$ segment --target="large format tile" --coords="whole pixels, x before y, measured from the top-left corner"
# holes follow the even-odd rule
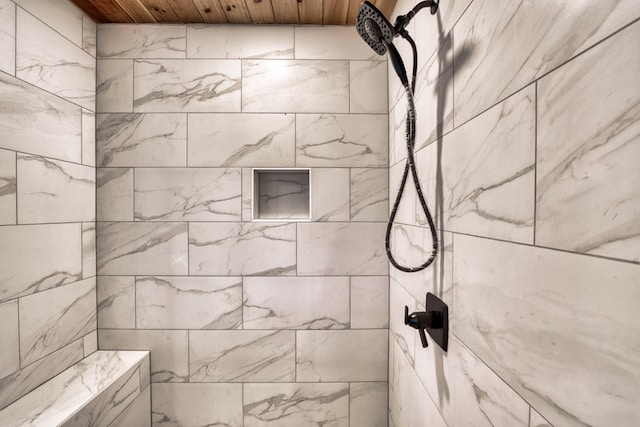
[[[134,221],[134,176],[133,169],[129,168],[97,168],[96,173],[97,186],[96,191],[96,195],[97,221]]]
[[[96,313],[95,309],[96,293],[96,282],[94,277],[78,282],[24,297],[19,300],[20,318],[20,349],[21,367],[31,363],[57,350],[75,340],[96,329]]]
[[[15,300],[0,304],[0,340],[3,344],[3,351],[0,355],[0,379],[17,371],[20,367],[19,344],[18,301]]]
[[[534,408],[530,408],[530,410],[529,427],[553,427],[550,423],[543,418]]]
[[[189,340],[190,382],[287,382],[295,379],[295,331],[190,331]]]
[[[115,223],[98,223],[97,230],[97,266],[98,274],[108,275],[112,274],[121,275],[146,275],[150,274],[173,275],[182,275],[187,274],[188,267],[187,252],[187,223],[135,223],[129,222]]]
[[[17,188],[16,153],[11,151],[0,149],[0,225],[7,225],[16,224],[17,218],[17,208],[16,204]]]
[[[389,324],[389,276],[363,276],[361,277],[351,277],[351,295],[350,328],[355,329],[388,328]]]
[[[343,329],[349,327],[349,277],[344,277],[246,277],[243,284],[244,299],[243,314],[243,329]]]
[[[98,166],[107,167],[122,167],[186,166],[187,146],[187,114],[97,114],[97,160]]]
[[[347,168],[316,168],[311,170],[311,219],[318,222],[325,221],[349,221],[350,196],[349,175],[350,170]]]
[[[189,156],[188,160],[189,166],[229,166],[262,167],[295,167],[295,115],[275,114],[190,114],[189,119]]]
[[[6,226],[0,227],[0,260],[0,301],[11,299],[41,291],[79,280],[82,276],[81,232],[81,224],[38,225],[26,226]]]
[[[365,382],[359,383],[355,382],[350,384],[350,392],[349,396],[350,400],[350,422],[349,427],[387,427],[388,423],[388,382]]]
[[[216,426],[242,426],[242,401],[243,397],[241,384],[153,384],[152,419],[153,425],[165,425],[185,427]]]
[[[15,75],[15,24],[16,6],[11,0],[2,0],[0,3],[0,51],[4,53],[0,57],[0,71],[4,72],[11,75]]]
[[[361,38],[352,26],[297,26],[295,29],[295,55],[296,59],[313,59],[318,60],[322,59],[333,60],[337,59],[350,60],[365,60],[384,59],[371,49]]]
[[[640,266],[568,253],[456,235],[454,265],[454,315],[453,332],[481,359],[554,425],[574,425],[583,424],[628,426],[635,425],[640,416],[636,398],[639,393],[640,376],[635,368],[640,362],[638,351],[640,332],[634,316],[640,308]],[[580,387],[576,387],[576,378],[580,378]]]
[[[129,276],[97,276],[97,320],[99,329],[135,329],[136,325],[135,301],[136,301],[135,277]]]
[[[96,111],[102,113],[124,113],[133,111],[133,60],[98,60],[96,64]]]
[[[226,59],[254,59],[258,58],[269,59],[292,59],[294,44],[294,26],[243,26],[239,25],[229,26],[195,25],[188,25],[187,30],[187,58]]]
[[[139,112],[239,112],[241,99],[241,71],[240,60],[136,60],[134,70],[134,111]]]
[[[189,223],[189,271],[191,275],[290,275],[294,273],[296,268],[296,225],[283,223],[256,224],[228,223]]]
[[[536,244],[578,252],[594,254],[640,262],[640,196],[638,198],[640,146],[637,139],[640,132],[640,107],[637,102],[640,95],[640,53],[633,44],[640,38],[640,24],[635,24],[540,80],[538,84],[538,140],[537,165]]]
[[[378,166],[382,167],[388,165],[388,148],[386,115],[353,115],[331,114],[304,114],[297,116],[296,127],[296,158],[297,166],[334,167],[371,167]]]
[[[415,360],[416,342],[421,342],[417,331],[414,329],[404,324],[404,307],[408,307],[409,314],[416,311],[421,311],[425,307],[420,307],[420,303],[424,304],[424,298],[417,300],[410,294],[398,283],[391,278],[389,293],[389,331],[390,337],[394,339],[396,345],[413,364]],[[429,336],[428,340],[431,341]]]
[[[387,65],[386,61],[350,61],[350,113],[373,113],[384,114],[388,112],[387,81]]]
[[[262,60],[248,60],[243,62],[242,69],[242,110],[248,112],[299,112],[320,113],[324,112],[347,113],[349,109],[349,61],[281,60],[276,61]]]
[[[17,164],[18,182],[17,190],[18,194],[18,220],[19,224],[67,222],[80,222],[95,221],[95,168],[87,166],[59,161],[37,156],[18,154]]]
[[[81,139],[82,143],[82,164],[95,167],[96,143],[96,130],[95,126],[96,122],[96,117],[94,112],[84,109],[83,108],[81,117],[82,131]]]
[[[151,404],[151,388],[148,384],[145,389],[145,384],[141,382],[141,388],[144,388],[131,404],[122,411],[114,420],[110,425],[110,427],[133,427],[150,426],[152,421],[151,413],[152,409]]]
[[[135,178],[134,199],[135,219],[142,221],[232,221],[241,219],[241,170],[236,168],[139,168],[134,171]]]
[[[110,25],[99,25],[98,30],[98,37],[97,54],[100,59],[115,58],[124,59],[147,58],[185,58],[186,44],[186,27],[179,25],[141,25],[114,24]]]
[[[96,225],[95,221],[82,223],[82,278],[85,279],[96,275]]]
[[[40,0],[15,0],[15,3],[23,9],[36,17],[77,46],[82,47],[83,25],[83,14],[71,1],[65,0],[50,0],[44,2]]]
[[[94,57],[96,57],[97,31],[97,24],[90,18],[85,14],[83,14],[82,19],[82,48],[88,53]]]
[[[352,168],[350,172],[350,178],[351,182],[350,187],[351,200],[350,204],[351,208],[350,217],[351,221],[386,221],[388,217],[389,207],[389,172],[387,168]]]
[[[234,329],[240,327],[242,323],[242,279],[238,277],[140,277],[136,278],[136,310],[136,327],[142,329]]]
[[[95,111],[96,77],[96,63],[94,58],[28,13],[18,7],[17,16],[16,49],[16,77],[77,104],[91,111]]]
[[[267,427],[311,426],[309,425],[340,427],[349,427],[349,385],[345,383],[325,384],[244,384],[244,427],[256,427],[261,426]]]
[[[19,80],[4,74],[0,72],[0,92],[4,95],[0,105],[0,147],[3,148],[65,160],[81,163],[81,108]]]
[[[298,381],[303,382],[369,381],[387,381],[388,345],[388,330],[364,330],[318,331],[296,331],[296,377]]]

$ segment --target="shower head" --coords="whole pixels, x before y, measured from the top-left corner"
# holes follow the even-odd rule
[[[386,18],[382,12],[376,8],[373,4],[368,1],[364,1],[361,5],[356,20],[356,29],[362,38],[374,51],[380,55],[384,55],[387,51],[387,46],[391,44],[394,36],[394,27]]]

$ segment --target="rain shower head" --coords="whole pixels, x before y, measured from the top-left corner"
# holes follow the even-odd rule
[[[382,12],[376,8],[373,4],[368,1],[364,1],[361,5],[356,20],[356,30],[362,38],[374,51],[380,55],[384,55],[387,51],[387,46],[391,45],[394,35],[394,27],[386,18]]]

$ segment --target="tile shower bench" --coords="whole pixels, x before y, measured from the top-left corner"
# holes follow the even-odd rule
[[[145,351],[97,351],[69,368],[0,411],[0,426],[63,426],[67,427],[108,426],[150,426],[150,394],[149,353]]]

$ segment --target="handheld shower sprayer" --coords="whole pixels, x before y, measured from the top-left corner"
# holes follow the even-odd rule
[[[397,195],[388,221],[385,239],[385,245],[387,256],[394,267],[405,272],[415,272],[423,270],[434,262],[438,249],[437,231],[423,194],[416,169],[413,151],[415,146],[416,126],[416,115],[414,102],[415,84],[417,69],[417,47],[405,28],[417,12],[426,7],[430,7],[432,16],[437,12],[439,1],[434,1],[421,1],[405,15],[398,16],[394,25],[369,1],[364,1],[361,5],[356,20],[356,30],[365,42],[379,55],[383,55],[388,52],[391,63],[405,90],[407,99],[407,112],[406,133],[407,159],[399,190]],[[430,228],[433,244],[431,253],[428,259],[420,265],[415,267],[407,267],[399,264],[395,259],[391,250],[390,240],[393,225],[410,171],[416,190],[417,196]],[[412,46],[413,57],[411,85],[410,85],[403,59],[393,43],[393,38],[399,35]]]

